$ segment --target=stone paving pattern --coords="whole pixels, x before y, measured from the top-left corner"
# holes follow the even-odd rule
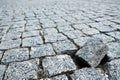
[[[120,0],[0,0],[0,80],[99,80],[120,80],[120,42]],[[109,49],[107,55],[107,61],[98,65],[97,67],[92,68],[82,64],[81,62],[77,61],[75,55],[77,51],[83,48],[85,43],[91,38],[97,37],[104,41],[102,42],[107,45]],[[95,46],[90,46],[93,47]]]

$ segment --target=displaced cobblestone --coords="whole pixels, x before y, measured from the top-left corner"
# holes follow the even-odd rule
[[[78,56],[78,59],[82,61],[83,58],[84,62],[85,63],[93,67],[97,67],[101,61],[107,53],[108,49],[106,45],[103,43],[101,39],[97,38],[91,38],[93,39],[89,39],[79,51],[77,51],[76,56]]]

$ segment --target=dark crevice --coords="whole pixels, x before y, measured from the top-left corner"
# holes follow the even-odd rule
[[[47,76],[45,77],[51,78],[56,76],[68,74],[72,74],[74,71],[73,69],[72,71],[63,72],[50,76],[45,75]]]
[[[6,67],[6,68],[4,72],[2,80],[6,80],[3,78],[5,78],[5,74],[8,68],[9,64],[5,65]]]
[[[105,58],[103,58],[98,66],[101,65],[103,65],[107,62],[109,62],[109,58],[106,54],[104,57]]]
[[[45,44],[45,37],[44,36],[40,31],[39,34],[43,41],[43,44]]]
[[[29,60],[31,58],[30,54],[31,48],[32,47],[28,47],[29,55]]]
[[[68,79],[68,80],[72,80],[72,78],[70,76],[73,72],[69,73],[66,73],[66,75]]]
[[[39,59],[39,65],[37,73],[37,76],[38,80],[43,79],[46,77],[43,70],[42,61],[44,58],[45,57]]]
[[[90,67],[91,67],[88,63],[88,62],[81,58],[77,56],[75,56],[76,64],[80,67],[78,68]]]

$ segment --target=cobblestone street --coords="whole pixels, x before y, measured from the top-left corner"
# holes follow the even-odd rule
[[[0,80],[120,80],[120,0],[0,0]]]

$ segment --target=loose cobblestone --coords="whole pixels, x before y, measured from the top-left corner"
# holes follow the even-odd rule
[[[103,43],[101,39],[97,38],[91,38],[93,39],[89,39],[79,51],[77,51],[76,56],[78,56],[78,59],[82,61],[82,59],[86,61],[83,62],[93,67],[97,67],[101,61],[107,53],[108,49],[106,45]]]

